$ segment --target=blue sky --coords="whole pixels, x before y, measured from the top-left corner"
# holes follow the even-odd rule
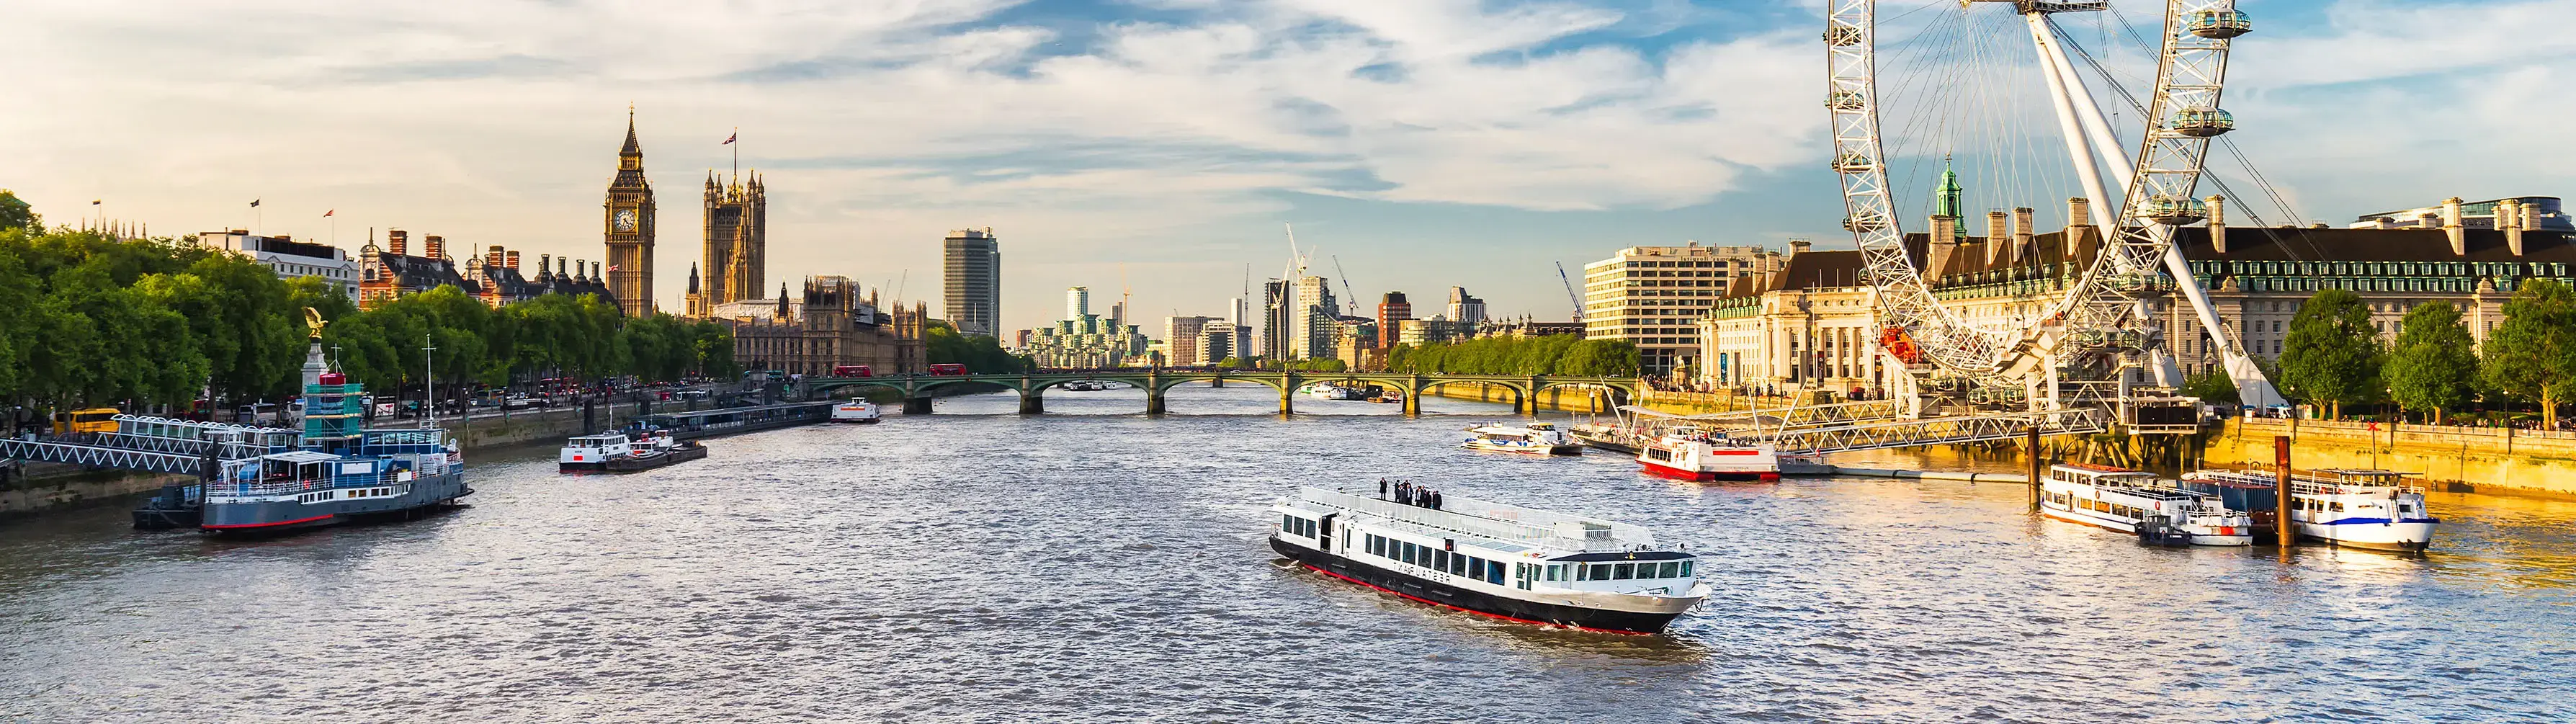
[[[1401,289],[1421,300],[1464,285],[1499,313],[1565,319],[1571,306],[1554,273],[1641,243],[1779,244],[1796,235],[1847,246],[1824,139],[1818,0],[1076,0],[323,3],[277,0],[207,3],[99,1],[13,5],[0,36],[20,112],[0,115],[0,181],[64,222],[106,199],[103,212],[168,234],[243,225],[355,247],[372,225],[443,235],[454,243],[598,259],[599,204],[632,101],[661,205],[657,297],[673,305],[697,246],[699,182],[730,161],[719,141],[739,126],[744,166],[761,169],[771,188],[771,282],[840,273],[937,305],[937,240],[950,228],[993,226],[1005,244],[1005,323],[1022,328],[1053,319],[1068,284],[1114,300],[1124,278],[1139,316],[1218,313],[1244,282],[1281,273],[1289,221],[1328,275],[1336,254],[1362,296]],[[2562,121],[2576,109],[2560,79],[2576,76],[2576,0],[2242,0],[2262,29],[2240,42],[2227,104],[2245,127],[2233,137],[2305,220],[2331,221],[2440,199],[2568,192]],[[2131,17],[2151,17],[2162,3],[2121,0]]]

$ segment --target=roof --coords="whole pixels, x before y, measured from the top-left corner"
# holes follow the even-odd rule
[[[261,459],[272,460],[300,464],[340,461],[342,456],[308,450],[291,450],[260,456]]]

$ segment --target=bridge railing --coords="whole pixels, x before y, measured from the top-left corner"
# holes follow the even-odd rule
[[[1736,434],[1737,439],[1770,442],[1781,453],[1805,454],[2015,439],[2034,426],[2044,435],[2087,434],[2110,430],[2111,414],[2104,408],[2084,407],[2045,411],[1894,421],[1786,430],[1765,434]]]

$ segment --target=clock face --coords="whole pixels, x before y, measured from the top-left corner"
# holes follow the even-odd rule
[[[614,213],[614,226],[618,232],[633,232],[636,227],[637,213],[632,209],[620,209]]]

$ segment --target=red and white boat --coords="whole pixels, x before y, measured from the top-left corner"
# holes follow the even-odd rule
[[[1641,445],[1637,459],[1646,471],[1659,476],[1695,481],[1776,481],[1779,477],[1779,459],[1770,445],[1732,442],[1721,434],[1714,435],[1691,428],[1681,428]]]

